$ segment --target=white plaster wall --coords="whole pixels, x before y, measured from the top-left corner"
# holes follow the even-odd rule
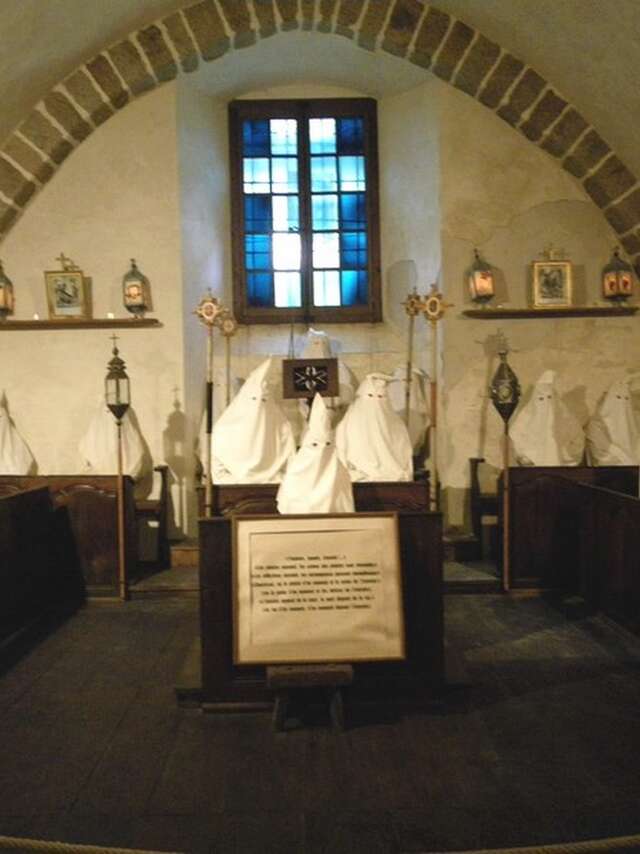
[[[488,398],[487,387],[496,368],[495,337],[499,328],[507,337],[512,351],[509,360],[520,380],[524,394],[544,369],[556,369],[560,391],[581,421],[587,421],[604,389],[616,378],[634,370],[640,356],[636,318],[622,318],[479,321],[461,317],[461,310],[472,306],[466,290],[466,272],[472,262],[474,245],[495,268],[498,292],[494,303],[523,308],[530,304],[530,265],[550,243],[574,264],[574,304],[599,303],[600,271],[609,259],[615,239],[606,221],[577,183],[549,157],[484,108],[449,86],[442,97],[441,151],[443,276],[447,293],[455,304],[444,321],[444,369],[442,449],[443,483],[448,494],[448,524],[458,526],[465,524],[469,456],[482,456],[499,468],[502,458],[500,436],[503,425]]]
[[[182,250],[182,302],[184,333],[184,373],[183,386],[173,414],[171,428],[166,434],[165,453],[182,485],[187,517],[187,534],[196,535],[196,503],[194,490],[196,466],[196,446],[205,400],[207,331],[194,313],[194,309],[209,290],[226,306],[231,306],[228,140],[225,102],[209,96],[192,87],[191,80],[182,78],[178,87],[178,132]],[[214,339],[214,368],[216,387],[216,404],[221,405],[225,375],[222,338],[216,331]]]
[[[148,94],[108,121],[72,154],[32,203],[28,211],[4,241],[0,253],[16,291],[16,319],[48,318],[43,271],[59,268],[56,258],[63,250],[92,280],[93,316],[100,319],[112,311],[116,317],[128,317],[121,300],[121,280],[134,256],[152,284],[153,315],[163,323],[162,329],[132,329],[116,330],[132,385],[132,402],[155,464],[163,459],[162,432],[172,411],[173,389],[182,383],[183,345],[179,218],[175,118],[175,87],[171,84]],[[110,330],[77,330],[0,332],[1,391],[5,390],[11,413],[35,455],[40,474],[79,472],[78,441],[83,435],[103,389],[106,366],[111,354]]]

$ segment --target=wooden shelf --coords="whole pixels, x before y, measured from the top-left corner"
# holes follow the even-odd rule
[[[163,326],[157,318],[150,318],[137,319],[129,318],[97,318],[77,320],[71,319],[49,320],[12,320],[0,321],[0,331],[14,330],[91,329],[135,329],[159,327]]]
[[[597,305],[595,306],[583,306],[536,308],[491,308],[462,310],[462,315],[476,319],[511,319],[534,318],[585,317],[605,317],[628,316],[634,315],[640,307],[636,305],[611,306],[607,305]]]

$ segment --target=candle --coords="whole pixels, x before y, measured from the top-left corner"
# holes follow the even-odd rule
[[[114,313],[112,312],[108,312],[107,314],[107,318],[110,319],[114,319]]]
[[[34,313],[33,318],[35,320],[39,320],[39,315],[38,313]]]

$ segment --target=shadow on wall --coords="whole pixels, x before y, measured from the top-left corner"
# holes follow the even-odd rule
[[[178,506],[176,507],[173,501],[169,500],[168,515],[168,524],[169,536],[172,537],[186,526],[186,512],[184,490],[185,483],[187,476],[186,438],[187,432],[187,419],[176,393],[172,410],[167,417],[166,426],[162,434],[163,451],[164,459],[169,467],[169,486],[177,485]],[[175,491],[170,488],[168,493],[175,495]]]

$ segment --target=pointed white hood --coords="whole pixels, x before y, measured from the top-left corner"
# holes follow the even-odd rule
[[[603,397],[595,413],[588,423],[586,430],[587,450],[591,464],[599,466],[636,465],[640,464],[640,426],[633,410],[629,386],[626,380],[619,380],[610,387]]]
[[[582,426],[559,397],[555,387],[555,371],[545,371],[534,385],[532,395],[527,404],[517,411],[510,430],[510,435],[518,462],[522,465],[547,466],[579,466],[583,457],[585,440]]]
[[[295,444],[291,426],[273,398],[268,383],[268,377],[273,361],[270,357],[251,373],[236,396],[214,425],[212,435],[212,476],[214,482],[237,483],[273,483],[279,481],[286,462],[295,452]]]
[[[360,385],[355,398],[336,431],[336,443],[339,456],[348,468],[352,480],[383,481],[407,481],[413,478],[412,447],[407,428],[403,421],[392,409],[387,394],[387,384],[392,378],[385,374],[373,373],[368,375]]]
[[[308,427],[302,445],[295,456],[289,462],[277,495],[279,513],[345,513],[354,512],[354,505],[351,481],[348,471],[337,455],[330,415],[322,397],[316,393],[313,403]]]
[[[413,368],[410,392],[409,419],[408,427],[414,453],[418,453],[422,450],[426,437],[426,432],[430,424],[428,388],[429,377],[425,372]],[[391,406],[395,413],[405,420],[406,404],[406,366],[399,366],[394,370],[393,381],[389,383],[388,394]]]
[[[81,459],[82,471],[86,473],[99,474],[115,474],[117,470],[117,432],[115,419],[103,399],[100,399],[86,432],[78,444],[78,449]],[[133,419],[133,410],[130,406],[122,420],[123,473],[137,480],[142,476],[145,462],[145,450],[142,436]]]
[[[13,423],[9,415],[4,397],[0,401],[0,475],[27,475],[34,464],[34,458],[26,443]]]

